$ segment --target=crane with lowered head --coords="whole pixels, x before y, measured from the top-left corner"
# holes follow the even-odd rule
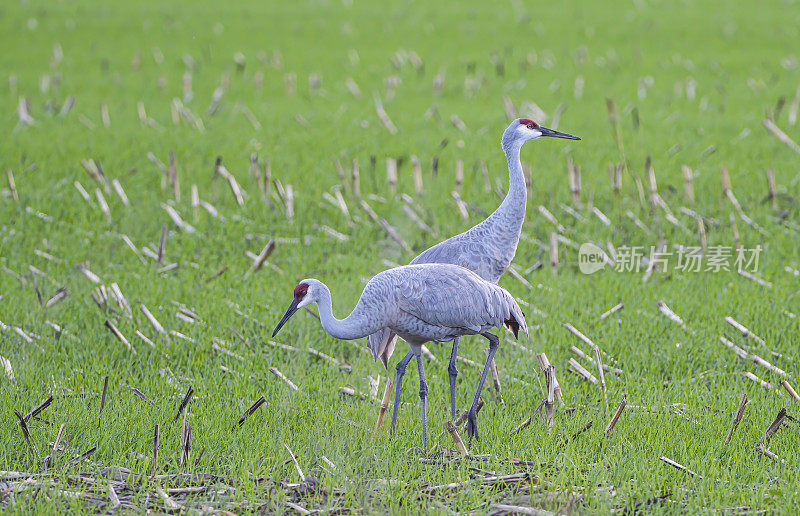
[[[345,319],[338,319],[333,315],[331,292],[325,284],[315,279],[305,279],[296,286],[293,293],[294,298],[273,332],[273,338],[286,322],[298,309],[311,303],[317,303],[322,328],[336,339],[352,340],[364,337],[384,328],[403,338],[410,346],[412,356],[416,356],[419,375],[423,441],[423,448],[427,449],[427,388],[421,356],[421,346],[427,342],[448,342],[464,335],[481,335],[489,341],[489,357],[482,372],[467,421],[468,437],[477,437],[477,406],[490,364],[499,344],[498,337],[487,331],[493,328],[507,327],[517,336],[520,330],[528,334],[524,316],[513,296],[494,282],[487,281],[468,269],[456,265],[439,263],[402,266],[384,271],[375,276],[366,284],[354,309]]]

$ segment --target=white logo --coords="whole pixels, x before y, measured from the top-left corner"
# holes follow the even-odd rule
[[[605,253],[600,247],[592,243],[588,242],[582,244],[579,249],[578,265],[581,273],[589,275],[596,272],[604,268],[606,264]]]

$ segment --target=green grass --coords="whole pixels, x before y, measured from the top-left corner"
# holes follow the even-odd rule
[[[25,413],[51,394],[56,398],[42,416],[53,424],[31,421],[31,440],[42,459],[64,421],[70,442],[53,469],[68,472],[68,459],[97,445],[91,462],[149,473],[154,424],[162,425],[161,473],[176,473],[180,423],[170,424],[181,398],[192,385],[193,455],[206,451],[192,470],[241,478],[235,498],[283,511],[287,489],[254,483],[250,475],[298,481],[283,444],[290,445],[306,472],[314,472],[324,454],[339,467],[339,475],[318,474],[324,488],[346,487],[345,507],[410,512],[437,508],[416,496],[422,486],[468,479],[468,468],[419,465],[420,425],[415,371],[407,373],[397,437],[389,439],[387,425],[373,438],[377,405],[338,394],[347,383],[366,393],[367,377],[387,374],[354,344],[328,338],[315,319],[298,313],[278,339],[301,350],[292,354],[266,343],[299,278],[318,277],[331,286],[339,316],[354,306],[365,280],[387,266],[414,258],[371,221],[351,194],[344,192],[353,223],[322,196],[340,185],[332,158],[360,163],[362,194],[416,252],[477,222],[500,203],[499,195],[485,192],[477,160],[486,160],[492,184],[508,185],[499,138],[508,121],[502,101],[534,102],[550,116],[563,104],[558,129],[584,137],[582,142],[544,140],[526,145],[522,159],[533,167],[528,213],[515,263],[522,272],[541,260],[545,267],[527,274],[533,291],[507,274],[500,284],[544,314],[526,308],[531,336],[520,343],[551,358],[570,413],[557,409],[552,434],[535,423],[515,436],[510,433],[539,405],[541,376],[532,355],[505,342],[496,359],[500,371],[537,387],[503,379],[504,406],[497,406],[487,384],[474,453],[492,455],[486,469],[507,472],[512,457],[548,464],[532,473],[566,492],[580,493],[586,512],[609,512],[670,492],[672,502],[650,509],[664,512],[709,511],[741,505],[787,513],[796,510],[799,454],[794,423],[776,434],[769,448],[787,464],[774,463],[752,449],[782,406],[794,417],[797,405],[784,390],[765,390],[741,375],[747,370],[778,386],[780,377],[737,358],[717,340],[723,332],[740,344],[753,344],[724,323],[729,314],[762,337],[781,360],[755,345],[753,351],[794,375],[800,327],[797,278],[784,268],[800,269],[797,155],[762,127],[767,112],[794,141],[800,141],[800,126],[788,121],[799,83],[798,3],[684,2],[585,3],[340,2],[263,2],[8,2],[0,7],[0,167],[13,171],[20,201],[0,196],[0,321],[38,336],[29,345],[10,329],[0,334],[0,354],[12,363],[16,380],[0,379],[0,470],[39,471],[42,465],[27,446],[12,410]],[[736,217],[743,247],[763,246],[758,276],[773,283],[768,289],[735,273],[656,272],[646,284],[641,274],[605,271],[589,276],[578,273],[576,250],[560,244],[561,267],[551,272],[547,243],[554,228],[537,210],[541,204],[557,216],[574,242],[611,242],[614,246],[699,245],[696,222],[678,209],[688,205],[707,219],[708,245],[733,245],[732,204],[721,196],[719,169],[728,166],[735,194],[764,236]],[[571,322],[616,360],[624,375],[607,375],[609,403],[662,407],[656,415],[628,407],[609,438],[597,389],[566,370],[571,346],[582,344],[561,326]],[[430,345],[440,363],[428,363],[430,444],[454,447],[448,435],[439,438],[447,412],[447,345]],[[251,152],[270,160],[273,177],[294,187],[294,219],[288,220],[274,186],[269,195],[275,211],[262,202],[248,164]],[[133,319],[101,312],[89,296],[94,286],[75,266],[82,261],[108,285],[116,282],[133,307]],[[198,232],[181,232],[160,206],[173,201],[148,153],[166,163],[174,151],[182,196],[174,207]],[[100,163],[109,180],[118,178],[131,202],[125,207],[113,191],[105,195],[113,218],[109,224],[94,197],[95,184],[79,163],[90,158]],[[415,208],[440,237],[421,232],[387,189],[385,158],[402,158],[396,191],[413,195]],[[636,179],[647,185],[644,161],[651,157],[661,195],[688,232],[640,202]],[[478,486],[441,499],[454,511],[483,510],[507,494]],[[615,100],[627,166],[619,198],[611,190],[606,164],[622,162],[606,109],[607,97]],[[179,267],[164,274],[150,257],[144,265],[119,236],[156,249],[162,225],[169,227],[165,261]],[[559,207],[571,202],[565,157],[582,167],[581,222]],[[193,95],[184,105],[203,121],[204,131],[171,116],[172,98],[184,98],[183,76],[189,70]],[[218,155],[248,195],[242,208],[213,172]],[[451,196],[457,160],[465,162],[462,198],[476,209],[462,220]],[[61,286],[71,296],[51,309],[39,308],[29,265],[44,272],[35,279],[46,301]],[[479,371],[461,363],[459,407],[467,408]],[[62,500],[17,495],[17,509],[56,512]],[[143,302],[166,328],[190,336],[195,342],[157,335],[137,307]],[[722,444],[742,393],[752,400],[730,444]],[[243,278],[268,238],[279,242],[262,271]],[[190,185],[219,210],[220,219],[191,208]],[[306,352],[307,345],[352,364],[349,375]],[[373,93],[378,93],[398,132],[390,135],[376,116]],[[695,170],[695,204],[684,201],[682,164]],[[422,161],[425,192],[416,196],[409,162],[414,154]],[[780,193],[777,211],[766,201],[768,168],[773,168]],[[460,353],[482,362],[484,341],[466,337]],[[236,431],[231,424],[262,394],[268,401]],[[17,126],[19,97],[28,99],[35,125]],[[191,325],[176,316],[175,302],[185,304],[206,323]],[[657,459],[663,454],[704,476],[694,480]],[[662,299],[686,322],[686,331],[656,310]],[[136,350],[135,356],[104,327],[111,318]],[[229,81],[215,114],[206,113],[215,88]],[[592,419],[595,426],[565,447],[559,442]],[[211,338],[221,338],[243,361],[213,350]],[[300,387],[295,393],[267,370],[274,365]],[[108,374],[108,397],[98,429],[100,392]],[[401,480],[403,487],[370,487],[373,478]],[[320,223],[348,236],[343,243],[316,228]],[[620,301],[626,308],[605,321],[598,316]],[[653,231],[647,235],[625,214],[629,209]],[[57,336],[44,321],[59,323],[73,336]],[[591,213],[595,205],[613,221],[609,228]],[[77,180],[93,195],[88,204],[72,184]],[[666,410],[671,403],[684,403],[686,418]],[[355,99],[345,84],[352,77],[363,95]],[[135,336],[137,328],[156,343],[156,351]],[[138,101],[155,124],[140,123]],[[154,407],[133,396],[131,386],[145,393]],[[463,132],[448,121],[454,114],[467,125]],[[101,104],[107,104],[110,126],[102,124]],[[227,301],[236,302],[250,319],[237,315]],[[69,96],[75,104],[67,114],[59,114]],[[286,90],[287,76],[295,77],[296,92]],[[233,59],[238,51],[247,61],[241,70]],[[146,485],[132,502],[143,507]],[[385,86],[389,77],[398,83],[392,96]],[[445,78],[439,94],[433,86],[437,75]]]

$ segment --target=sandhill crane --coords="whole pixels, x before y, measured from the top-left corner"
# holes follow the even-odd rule
[[[509,172],[509,190],[503,202],[487,219],[465,232],[450,238],[428,249],[414,259],[410,264],[435,263],[449,263],[463,266],[475,272],[484,280],[497,283],[512,261],[516,251],[525,214],[527,191],[519,154],[524,143],[544,137],[554,137],[580,141],[579,137],[546,128],[529,119],[513,120],[502,135],[501,145],[507,159]],[[386,369],[393,352],[397,336],[386,327],[368,337],[368,342],[375,358],[380,359]],[[450,383],[451,417],[456,419],[456,380],[458,372],[456,365],[458,341],[454,339],[448,368]],[[411,351],[396,365],[396,390],[392,421],[392,433],[395,428],[403,375],[409,362],[414,355]]]
[[[383,271],[372,278],[366,285],[356,306],[346,318],[339,320],[333,314],[330,290],[325,284],[315,279],[302,280],[294,289],[294,298],[273,333],[273,338],[285,323],[298,309],[311,303],[317,303],[321,325],[325,331],[335,338],[347,340],[362,338],[385,327],[405,340],[410,346],[412,355],[416,357],[419,374],[423,437],[423,448],[427,449],[427,388],[420,351],[423,344],[430,341],[449,342],[460,336],[480,334],[489,341],[489,359],[484,367],[468,417],[467,432],[470,437],[477,436],[477,405],[489,366],[499,344],[499,338],[487,331],[493,328],[507,327],[517,336],[520,329],[528,335],[527,327],[523,314],[513,297],[499,285],[482,279],[475,273],[459,266],[448,264],[423,264],[403,266]]]

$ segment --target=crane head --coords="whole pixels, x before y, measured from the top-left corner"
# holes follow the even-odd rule
[[[273,332],[272,337],[274,337],[293,314],[301,308],[315,301],[314,290],[311,286],[311,281],[305,280],[295,287],[293,292],[294,296],[293,300]]]
[[[530,119],[525,118],[521,118],[513,121],[506,130],[503,136],[503,141],[514,140],[523,143],[529,141],[538,139],[542,137],[551,137],[575,140],[580,140],[581,138],[570,134],[564,133],[542,126]]]

